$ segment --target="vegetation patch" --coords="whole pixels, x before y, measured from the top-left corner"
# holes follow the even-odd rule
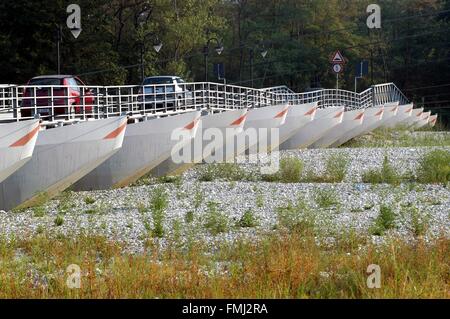
[[[374,224],[370,230],[371,234],[378,236],[382,236],[384,235],[386,231],[396,228],[396,215],[394,211],[390,206],[386,205],[381,205],[380,210],[380,212],[374,223]]]
[[[219,204],[215,202],[208,202],[207,205],[206,218],[205,216],[206,221],[204,225],[207,230],[213,235],[215,236],[221,233],[224,233],[228,231],[229,223],[228,217],[224,213],[219,210]]]
[[[445,184],[450,181],[450,151],[442,150],[434,150],[427,154],[420,160],[419,164],[419,168],[417,174],[417,178],[420,183],[429,184],[436,184],[440,183]]]
[[[385,155],[381,169],[376,169],[370,170],[364,173],[361,180],[365,183],[376,184],[382,184],[384,183],[394,185],[399,185],[402,181],[403,177],[399,174],[395,170],[390,163],[389,158]]]

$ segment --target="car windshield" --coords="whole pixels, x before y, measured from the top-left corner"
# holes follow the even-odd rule
[[[38,86],[42,85],[61,85],[61,79],[49,78],[45,78],[43,79],[32,79],[29,84],[30,85]]]
[[[161,77],[159,78],[149,78],[145,79],[144,84],[145,85],[156,85],[169,84],[173,84],[173,79],[171,78],[165,78]]]

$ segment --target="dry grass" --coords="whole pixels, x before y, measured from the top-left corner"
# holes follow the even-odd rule
[[[155,248],[143,255],[125,255],[119,246],[99,237],[85,237],[52,239],[43,234],[29,240],[8,242],[0,239],[0,298],[230,298],[449,298],[450,273],[449,266],[449,239],[442,239],[429,246],[420,241],[413,245],[394,240],[377,247],[367,244],[367,239],[354,234],[345,234],[332,245],[318,245],[314,238],[296,233],[278,232],[259,241],[239,241],[232,244],[224,244],[213,254],[208,254],[205,245],[200,242],[192,242],[188,248],[173,248],[179,246],[171,245],[162,252]],[[66,285],[67,275],[65,271],[69,264],[78,264],[81,268],[82,274],[81,289],[69,289]],[[368,289],[366,283],[367,277],[366,270],[369,264],[381,265],[381,289]]]

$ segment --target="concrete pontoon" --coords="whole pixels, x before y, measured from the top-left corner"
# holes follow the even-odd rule
[[[279,144],[274,140],[276,139],[271,140],[271,129],[276,129],[285,126],[287,115],[292,107],[287,104],[282,104],[280,105],[249,109],[245,121],[244,129],[233,137],[228,140],[226,146],[222,149],[215,153],[214,158],[215,162],[233,162],[236,157],[248,151],[252,153],[262,152],[266,152]],[[266,139],[266,143],[260,143],[261,139]],[[211,162],[212,158],[208,158],[204,161]]]
[[[118,150],[122,145],[127,123],[126,116],[107,119],[83,122],[78,124],[41,131],[38,137],[32,159],[0,184],[0,209],[9,210],[15,208],[24,208],[38,204],[53,197],[70,186],[106,160]]]
[[[29,120],[31,121],[18,122],[0,125],[0,183],[20,168],[28,161],[31,159],[40,128],[39,120]]]
[[[384,105],[384,111],[383,116],[378,127],[378,128],[383,127],[384,127],[385,124],[390,122],[394,118],[398,115],[400,108],[399,103],[397,102],[395,103],[388,103]]]
[[[312,144],[310,148],[326,148],[330,146],[342,137],[356,128],[362,125],[364,121],[364,117],[365,111],[364,109],[357,109],[359,110],[346,111],[343,118],[342,123],[336,126],[328,132],[321,138],[317,141]]]
[[[122,148],[110,158],[76,183],[73,187],[74,190],[96,190],[123,187],[133,183],[148,173],[155,167],[170,157],[173,149],[177,144],[181,146],[191,141],[195,136],[200,119],[201,114],[200,110],[188,113],[161,118],[155,118],[146,121],[128,125],[125,136]],[[174,139],[176,131],[184,132],[187,134],[180,134],[182,140]]]
[[[321,138],[336,126],[342,123],[345,107],[330,107],[323,109],[317,109],[314,120],[300,128],[294,135],[280,146],[280,150],[299,149],[308,147]]]
[[[230,111],[223,111],[219,113],[204,113],[199,124],[195,138],[188,143],[177,153],[178,157],[187,158],[180,163],[175,163],[172,157],[167,159],[152,170],[152,175],[156,176],[175,175],[183,172],[197,163],[201,163],[206,160],[213,163],[218,157],[220,162],[223,155],[223,148],[234,140],[236,135],[242,132],[248,115],[247,108]]]
[[[437,123],[438,115],[433,115],[431,116],[430,116],[429,120],[428,125],[433,128],[434,127],[435,127]]]
[[[413,104],[407,104],[403,105],[399,105],[398,110],[398,111],[395,117],[391,117],[390,119],[383,120],[383,123],[381,127],[388,128],[393,128],[400,125],[404,125],[404,122],[411,118],[413,111]]]
[[[409,128],[413,127],[416,123],[420,121],[420,120],[423,116],[424,112],[424,109],[423,108],[419,108],[417,109],[413,109],[412,112],[411,116],[405,120],[399,123],[402,126],[409,127]]]
[[[366,134],[371,131],[377,128],[382,124],[382,120],[385,109],[383,105],[378,107],[374,107],[365,109],[364,116],[364,120],[362,125],[358,126],[354,129],[348,132],[342,137],[332,144],[331,147],[337,147],[341,145],[358,136]]]
[[[428,124],[431,114],[431,112],[424,112],[420,120],[413,125],[414,130],[415,129],[419,129],[426,126]]]

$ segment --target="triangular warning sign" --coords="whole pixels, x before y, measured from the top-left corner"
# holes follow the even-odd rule
[[[345,59],[341,53],[340,51],[337,51],[332,55],[331,59],[331,63],[336,64],[345,64]]]

